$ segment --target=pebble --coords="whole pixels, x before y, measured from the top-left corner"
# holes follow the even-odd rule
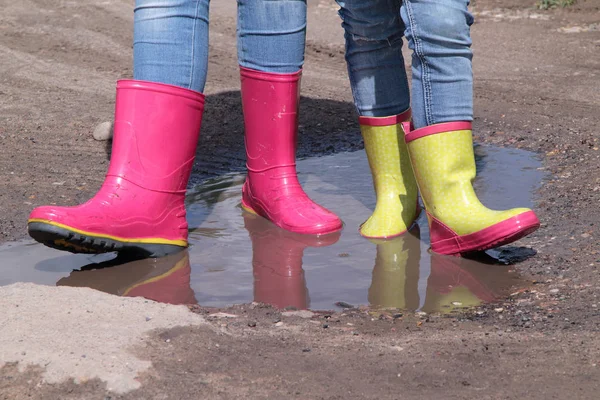
[[[280,327],[284,325],[284,323],[282,322],[278,322],[274,325],[277,327]]]
[[[557,289],[551,289],[549,292],[549,293],[554,294],[560,293],[558,292],[561,290]]]
[[[208,317],[223,318],[237,318],[237,315],[236,315],[220,312],[217,313],[209,314]]]
[[[93,138],[96,140],[101,141],[105,141],[110,140],[113,136],[113,124],[111,121],[107,121],[102,123],[97,126],[96,127],[93,132]]]
[[[315,314],[313,312],[306,310],[302,310],[298,311],[287,311],[280,314],[284,317],[299,317],[304,319],[308,319],[312,318]]]
[[[355,308],[354,306],[348,303],[344,302],[337,302],[334,304],[338,307],[340,307],[346,309],[351,309]]]
[[[257,326],[257,323],[255,322],[249,322],[248,325],[249,327],[253,327],[252,328]]]

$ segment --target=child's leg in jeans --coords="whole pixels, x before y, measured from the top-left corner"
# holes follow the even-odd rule
[[[417,216],[417,186],[412,172],[404,138],[400,123],[410,119],[410,97],[402,50],[402,40],[404,25],[400,17],[401,0],[338,0],[346,41],[346,58],[355,105],[359,113],[361,129],[372,174],[377,200],[373,214],[360,228],[360,232],[363,236],[371,238],[387,238],[400,235],[408,230]]]
[[[307,11],[306,6],[306,0],[238,0],[238,59],[241,67],[263,72],[286,74],[296,73],[302,68],[304,61]]]
[[[136,4],[134,16],[134,79],[174,85],[200,92],[204,90],[207,72],[208,56],[209,0],[136,0]]]
[[[471,183],[476,174],[471,128],[473,109],[472,60],[470,30],[473,19],[468,10],[469,0],[404,0],[400,11],[406,27],[406,36],[413,51],[413,95],[414,127],[404,126],[411,161],[428,215],[432,250],[439,253],[460,255],[466,253],[485,250],[512,242],[536,230],[539,226],[539,221],[533,211],[525,208],[497,211],[488,209],[478,200]]]
[[[243,188],[242,206],[248,211],[261,215],[280,227],[290,231],[306,234],[326,234],[341,230],[343,224],[336,215],[314,203],[302,189],[296,175],[295,158],[298,124],[298,105],[300,90],[300,76],[304,58],[306,23],[306,0],[238,0],[238,51],[241,70],[241,85],[245,124],[245,135],[248,176]]]
[[[404,24],[400,18],[400,8],[401,0],[376,0],[372,1],[356,0],[336,0],[341,8],[339,12],[345,32],[346,46],[346,60],[355,104],[360,116],[373,117],[385,117],[399,114],[410,108],[410,100],[408,84],[402,52]]]
[[[134,80],[120,81],[117,85],[112,152],[109,169],[102,187],[94,197],[82,205],[74,207],[41,206],[31,213],[28,226],[30,235],[48,246],[74,252],[95,253],[118,251],[144,256],[157,257],[180,251],[187,246],[188,230],[185,206],[186,187],[194,162],[201,124],[204,101],[203,90],[206,77],[208,42],[208,0],[137,0],[134,17]]]
[[[473,121],[473,87],[470,27],[474,20],[468,10],[469,0],[402,0],[401,15],[406,27],[405,35],[413,52],[412,61],[412,103],[414,128],[419,128],[438,123],[456,121]]]

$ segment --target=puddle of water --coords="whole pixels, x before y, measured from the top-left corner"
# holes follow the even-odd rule
[[[343,233],[319,238],[295,234],[279,229],[266,220],[243,212],[239,206],[243,176],[231,175],[207,182],[190,193],[187,200],[190,226],[195,228],[190,233],[191,248],[164,259],[131,261],[115,259],[113,254],[92,256],[66,254],[27,241],[0,246],[0,285],[23,281],[50,285],[85,286],[122,296],[141,296],[158,301],[179,304],[197,302],[202,305],[220,307],[254,301],[268,303],[281,308],[329,310],[339,308],[339,303],[398,309],[447,312],[504,298],[512,289],[526,285],[509,265],[536,254],[533,250],[514,247],[490,251],[473,259],[449,257],[429,253],[427,218],[421,215],[418,226],[407,235],[387,241],[369,241],[359,236],[357,228],[370,214],[375,204],[370,173],[364,151],[299,161],[301,183],[311,197],[340,215],[346,224]],[[483,202],[493,208],[532,206],[531,193],[539,187],[543,175],[538,169],[541,165],[534,154],[522,150],[477,146],[476,155],[479,174],[475,187]]]

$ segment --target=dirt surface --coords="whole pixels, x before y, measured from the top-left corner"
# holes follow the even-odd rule
[[[543,158],[548,177],[537,196],[537,210],[543,227],[519,244],[536,249],[538,255],[518,265],[520,273],[536,281],[532,289],[512,295],[502,304],[487,306],[457,318],[381,314],[359,309],[333,315],[315,314],[308,318],[286,317],[273,309],[247,305],[220,310],[237,318],[207,318],[221,333],[205,328],[182,328],[154,332],[154,339],[134,349],[141,358],[152,361],[153,369],[140,377],[141,388],[124,395],[109,394],[103,381],[55,384],[42,380],[43,367],[33,367],[21,373],[17,365],[7,364],[0,372],[0,399],[50,399],[315,398],[364,398],[595,399],[600,388],[599,233],[600,175],[600,1],[582,0],[568,9],[540,11],[531,7],[532,0],[476,0],[471,3],[478,22],[473,27],[475,59],[475,134],[477,141],[535,151]],[[45,204],[75,204],[89,198],[100,185],[107,166],[107,143],[94,141],[90,135],[97,124],[111,119],[115,79],[131,75],[131,1],[0,0],[0,212],[0,241],[24,238],[27,215],[34,206]],[[358,149],[362,146],[350,95],[343,56],[343,40],[333,1],[310,1],[309,38],[303,92],[299,155],[306,156]],[[207,105],[193,183],[226,171],[243,169],[244,155],[235,48],[234,1],[213,2],[210,64]],[[196,312],[208,315],[216,311],[196,308]]]

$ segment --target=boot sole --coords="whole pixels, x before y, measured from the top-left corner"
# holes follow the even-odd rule
[[[130,242],[84,234],[62,227],[42,222],[28,222],[28,229],[29,235],[38,242],[43,244],[48,247],[77,254],[95,254],[111,252],[116,252],[130,254],[137,257],[154,258],[162,257],[179,252],[185,248],[181,246],[164,244]]]
[[[463,236],[459,236],[434,243],[432,243],[432,251],[440,254],[453,255],[458,256],[458,255],[484,251],[514,242],[536,231],[540,226],[540,222],[533,211],[529,211],[475,233]]]

